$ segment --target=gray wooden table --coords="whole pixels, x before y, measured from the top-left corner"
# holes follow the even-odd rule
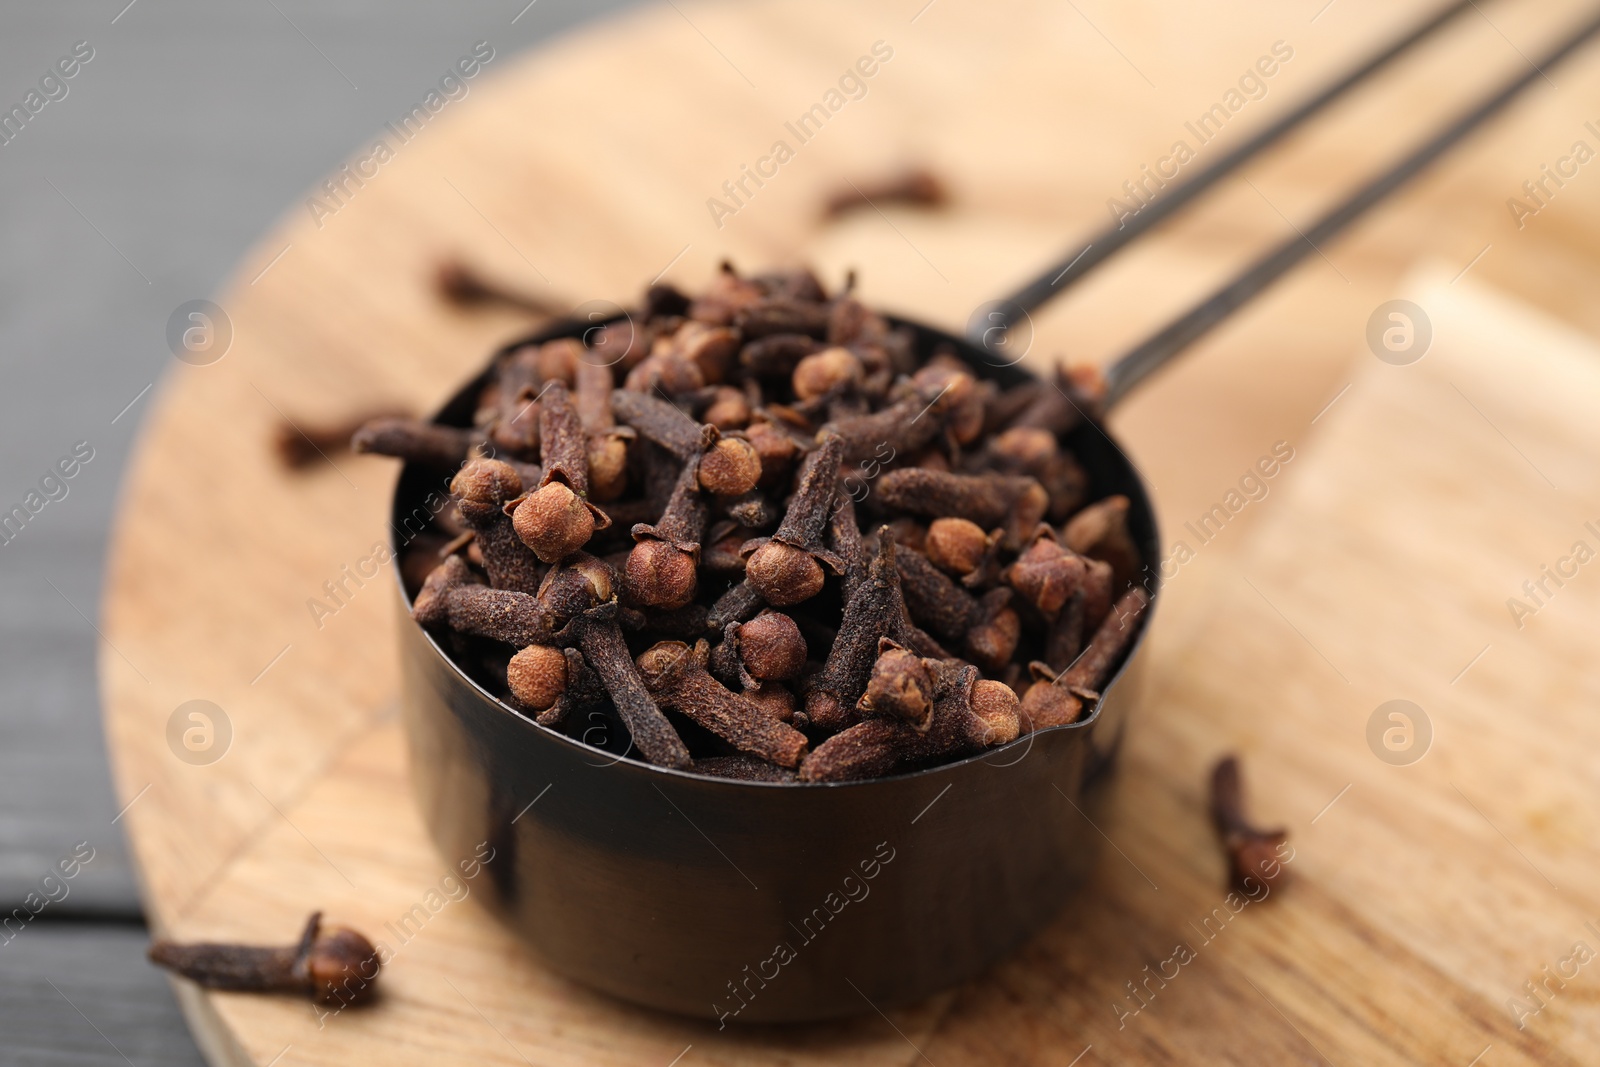
[[[223,5],[195,0],[61,0],[0,7],[0,120],[15,105],[38,110],[0,130],[0,514],[39,491],[44,504],[0,551],[0,914],[10,913],[80,841],[94,848],[94,858],[35,922],[0,934],[0,1061],[9,1064],[200,1064],[164,978],[142,959],[147,935],[106,769],[94,670],[102,562],[119,479],[154,383],[173,362],[163,334],[168,316],[180,302],[213,294],[233,264],[267,227],[384,121],[407,109],[476,41],[488,40],[500,64],[537,41],[625,5],[623,0],[453,0],[448,4],[248,0]],[[77,442],[87,442],[94,456],[69,482],[41,482]]]

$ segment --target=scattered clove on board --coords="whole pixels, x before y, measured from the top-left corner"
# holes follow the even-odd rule
[[[368,939],[349,927],[323,928],[319,911],[310,916],[297,943],[285,946],[255,946],[231,943],[180,943],[164,939],[154,941],[147,952],[149,960],[207,989],[222,991],[288,993],[306,996],[324,1005],[339,1006],[363,1003],[373,998],[381,965],[377,951]]]
[[[360,416],[322,423],[282,419],[274,431],[273,442],[274,450],[283,466],[293,470],[303,469],[351,449],[351,438],[364,426],[375,419],[406,418],[404,413],[391,410],[369,412]]]
[[[823,214],[826,219],[836,218],[855,209],[888,204],[899,204],[930,209],[942,207],[949,201],[949,195],[945,185],[932,170],[925,167],[912,167],[888,178],[859,184],[850,182],[826,198]]]
[[[1255,828],[1247,818],[1244,808],[1242,776],[1238,757],[1229,755],[1219,760],[1212,772],[1210,782],[1211,817],[1228,856],[1230,887],[1252,895],[1260,882],[1275,889],[1287,873],[1280,850],[1287,840],[1287,832],[1283,829],[1264,831]]]
[[[450,303],[465,307],[481,305],[497,305],[517,309],[539,317],[552,317],[564,314],[567,309],[556,302],[528,293],[514,290],[488,281],[461,260],[449,260],[440,265],[435,276],[435,286],[440,296]]]

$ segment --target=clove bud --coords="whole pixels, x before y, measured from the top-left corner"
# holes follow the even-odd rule
[[[1024,599],[1033,605],[1046,620],[1054,620],[1067,602],[1068,598],[1084,584],[1088,566],[1085,560],[1060,545],[1052,528],[1042,523],[1036,530],[1030,543],[1004,575],[1005,581]]]
[[[1006,527],[1009,543],[1016,544],[1038,524],[1048,510],[1049,500],[1042,486],[1034,478],[988,475],[964,475],[918,468],[907,468],[886,472],[877,482],[877,492],[884,505],[910,514],[932,518],[963,516],[986,529],[998,526]]]
[[[867,719],[823,741],[799,767],[802,781],[839,781],[880,776],[908,764],[954,754],[974,752],[1016,739],[1019,729],[1016,694],[1000,682],[979,679],[977,667],[952,663],[940,665],[931,723],[924,732],[903,721],[881,718]]]
[[[1241,893],[1252,893],[1252,879],[1275,888],[1288,872],[1278,858],[1280,847],[1288,840],[1285,829],[1265,831],[1256,829],[1249,821],[1244,811],[1242,778],[1238,758],[1230,755],[1218,760],[1211,777],[1211,816],[1228,855],[1230,885]]]
[[[587,500],[588,488],[587,442],[565,386],[555,381],[548,386],[540,403],[541,451],[545,472],[538,490],[506,505],[519,537],[544,563],[558,562],[587,544],[594,531],[610,526],[610,518]]]
[[[970,574],[982,563],[988,548],[988,537],[980,526],[964,518],[947,517],[934,520],[929,526],[925,539],[924,550],[928,560],[944,570],[961,578]]]
[[[544,712],[553,707],[568,687],[570,674],[565,651],[542,645],[530,645],[517,652],[511,659],[507,669],[507,681],[512,693],[518,701],[536,712]]]
[[[322,928],[320,911],[311,914],[297,944],[277,948],[227,943],[179,943],[159,938],[148,948],[149,960],[206,988],[220,991],[295,993],[328,1005],[356,1004],[370,999],[376,992],[375,985],[381,966],[376,948],[363,935],[347,927]]]
[[[1066,671],[1057,673],[1044,663],[1031,664],[1036,680],[1022,699],[1020,714],[1024,733],[1052,726],[1065,725],[1077,721],[1087,704],[1098,700],[1100,691],[1136,635],[1149,604],[1149,595],[1140,587],[1134,587],[1124,594],[1096,632],[1088,647]]]
[[[692,648],[682,642],[660,642],[638,658],[637,665],[651,694],[666,707],[681,713],[741,751],[781,767],[795,768],[809,746],[805,736],[722,686],[705,669],[710,649],[703,639]]]
[[[626,491],[628,443],[634,436],[633,430],[616,426],[610,400],[614,382],[610,367],[597,361],[592,353],[586,352],[576,363],[573,399],[587,439],[587,464],[591,498],[597,501],[608,502],[618,498]]]
[[[544,643],[569,620],[595,604],[611,598],[611,586],[605,567],[592,559],[582,557],[547,574],[536,595],[486,587],[472,581],[466,562],[458,556],[450,556],[430,574],[412,604],[412,617],[423,626],[445,626],[456,631],[490,638],[518,648]]]
[[[1067,545],[1077,553],[1109,564],[1113,572],[1113,588],[1123,588],[1133,581],[1141,566],[1141,556],[1131,537],[1126,521],[1130,503],[1126,496],[1115,495],[1081,509],[1067,524],[1063,532]]]
[[[535,554],[518,536],[504,506],[521,495],[523,483],[514,468],[498,460],[476,459],[468,462],[452,479],[450,489],[463,519],[473,530],[493,587],[531,594],[536,593],[543,577],[544,570]]]
[[[845,569],[842,561],[822,545],[822,536],[830,518],[844,441],[835,434],[824,433],[819,448],[808,456],[802,468],[799,483],[784,520],[770,540],[747,543],[746,578],[754,590],[774,606],[788,606],[807,600],[821,591],[825,578],[821,563],[837,574]]]
[[[920,730],[926,730],[931,721],[934,699],[937,664],[917,656],[888,638],[879,638],[878,657],[873,666],[866,690],[856,706],[865,716],[878,716],[901,720]]]
[[[714,673],[726,680],[731,677],[746,691],[760,690],[765,683],[786,681],[798,677],[805,664],[807,652],[806,642],[794,620],[785,614],[767,611],[747,623],[731,622],[725,628],[723,641],[712,654],[711,666]]]
[[[625,644],[615,616],[617,606],[613,600],[574,617],[554,639],[559,644],[578,644],[585,660],[599,678],[629,733],[632,743],[649,762],[676,769],[687,769],[692,762],[685,745],[652,698]]]
[[[762,472],[760,452],[747,441],[736,437],[725,437],[713,426],[699,424],[675,406],[654,396],[624,389],[612,392],[612,409],[616,417],[633,428],[640,435],[660,446],[685,463],[697,459],[701,488],[720,496],[738,496],[756,487]]]
[[[626,560],[623,585],[634,603],[670,611],[687,605],[696,593],[701,545],[710,513],[699,492],[699,465],[702,459],[695,457],[685,462],[665,512],[656,524],[636,524],[632,531],[636,544]]]
[[[911,618],[940,638],[963,642],[966,653],[981,667],[988,671],[997,671],[1012,658],[1021,635],[1020,619],[1010,605],[1011,589],[995,589],[981,599],[975,598],[920,554],[909,550],[896,555],[901,587]]]
[[[810,679],[804,697],[804,710],[811,725],[832,730],[848,725],[855,718],[855,705],[866,688],[878,651],[879,639],[886,631],[901,644],[914,647],[918,642],[910,635],[915,629],[906,614],[896,561],[897,551],[893,535],[885,528],[879,530],[877,554],[845,605],[839,631],[821,670]]]

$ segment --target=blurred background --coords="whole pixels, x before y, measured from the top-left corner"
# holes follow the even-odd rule
[[[527,6],[473,0],[441,4],[271,0],[234,6],[178,0],[9,4],[0,14],[0,96],[14,104],[79,41],[88,41],[93,56],[24,131],[0,148],[0,495],[18,502],[75,442],[88,440],[94,457],[23,534],[0,548],[0,709],[0,898],[8,914],[77,843],[87,841],[95,852],[64,898],[0,951],[0,1058],[11,1063],[200,1064],[164,977],[144,962],[145,931],[107,771],[95,669],[102,568],[121,475],[154,381],[174,363],[164,333],[172,309],[191,299],[213,297],[245,251],[356,145],[400,113],[475,41],[491,36],[502,60],[567,28],[625,6],[620,0],[541,0]]]
[[[609,0],[458,0],[450,4],[254,0],[13,3],[0,12],[0,108],[9,108],[67,55],[76,72],[0,150],[0,511],[14,505],[78,445],[79,471],[0,552],[0,910],[20,905],[61,858],[92,849],[69,894],[13,938],[0,934],[0,1059],[7,1063],[200,1064],[166,980],[142,956],[148,939],[125,839],[126,808],[141,801],[140,782],[112,789],[103,734],[96,659],[138,671],[100,630],[107,544],[115,533],[119,484],[163,381],[200,398],[244,373],[244,352],[202,383],[173,358],[168,321],[181,304],[232,292],[257,314],[314,303],[319,286],[349,301],[347,320],[386,329],[396,346],[376,355],[336,314],[300,335],[298,322],[256,322],[264,352],[292,352],[272,379],[322,418],[348,414],[391,370],[419,407],[443,394],[529,319],[502,309],[465,313],[437,300],[430,273],[443,253],[466,254],[495,279],[570,304],[627,299],[656,271],[700,287],[725,253],[755,267],[806,260],[834,285],[860,267],[865,299],[959,332],[986,302],[1078,247],[1138,202],[1133,188],[1228,95],[1232,118],[1205,153],[1217,154],[1442,5],[1441,0],[1230,0],[1180,9],[1154,3],[1021,3],[1000,13],[967,0],[891,0],[834,9],[839,26],[813,24],[809,7],[665,1],[637,6],[615,68],[591,41],[571,42],[551,67],[524,52],[630,5]],[[1543,1018],[1550,1045],[1499,1013],[1541,966],[1563,957],[1592,883],[1593,779],[1578,710],[1594,683],[1560,674],[1591,651],[1595,605],[1587,591],[1563,593],[1539,644],[1507,620],[1503,602],[1593,518],[1588,440],[1566,423],[1539,441],[1545,415],[1593,394],[1515,378],[1525,349],[1585,351],[1600,333],[1600,179],[1587,159],[1560,184],[1577,138],[1600,145],[1600,61],[1591,47],[1276,287],[1118,411],[1114,425],[1155,492],[1169,542],[1280,443],[1301,451],[1269,497],[1229,522],[1166,596],[1155,657],[1171,672],[1163,693],[1131,739],[1124,820],[1108,832],[1130,865],[1111,864],[1092,893],[1082,928],[1058,927],[1040,941],[1072,965],[1051,963],[958,1001],[950,1032],[978,1032],[993,1018],[1007,1036],[924,1046],[941,1067],[963,1059],[1037,1062],[1028,1041],[1059,1051],[1061,1067],[1117,1018],[1083,989],[1120,997],[1122,983],[1215,902],[1219,862],[1203,814],[1202,771],[1224,745],[1250,755],[1266,819],[1319,835],[1295,868],[1305,873],[1299,929],[1264,919],[1239,972],[1285,957],[1271,937],[1308,929],[1300,1007],[1273,1014],[1239,978],[1216,971],[1181,995],[1217,999],[1140,1019],[1149,1059],[1164,1062],[1314,1062],[1296,1030],[1277,1024],[1324,1010],[1336,1062],[1586,1063]],[[1059,355],[1102,364],[1221,282],[1502,79],[1533,68],[1531,57],[1590,6],[1577,0],[1484,0],[1426,48],[1353,95],[1032,320],[1036,366]],[[235,721],[256,734],[214,777],[175,771],[137,814],[162,827],[170,884],[206,885],[342,730],[383,726],[382,711],[340,691],[322,707],[289,706],[333,639],[247,681],[284,639],[274,631],[239,679]],[[450,127],[339,220],[346,228],[250,291],[277,262],[308,197],[478,41],[492,40],[496,58]],[[1409,378],[1377,379],[1372,323],[1422,266],[1456,337],[1491,337],[1505,361],[1474,378],[1449,376],[1439,359]],[[877,38],[897,50],[870,92],[730,218],[706,212],[719,184],[761,154]],[[277,415],[252,396],[231,442],[257,478],[305,509],[344,507],[333,534],[376,528],[390,467],[360,459],[378,490],[353,503],[324,469],[261,473]],[[945,210],[857,210],[835,220],[820,211],[844,184],[929,167],[947,185]],[[1386,700],[1415,698],[1434,714],[1435,755],[1401,765],[1368,743],[1368,717]],[[1383,498],[1394,541],[1341,542],[1344,514],[1317,513],[1324,485]],[[1359,556],[1362,595],[1294,556],[1302,541]],[[1385,1016],[1409,981],[1447,1022],[1410,1045],[1361,1035],[1410,1032],[1409,1000]],[[390,252],[383,214],[420,188],[441,190]],[[1217,1011],[1250,1012],[1286,1049],[1276,1060]],[[461,142],[480,170],[452,194],[434,181]],[[316,575],[282,594],[303,628],[299,603],[346,547],[316,545]],[[1514,732],[1516,711],[1560,721],[1574,744]],[[1456,560],[1472,591],[1410,583],[1428,567]],[[363,242],[372,291],[341,275],[341,256]],[[202,599],[183,621],[197,631],[234,620]],[[340,623],[378,628],[389,606],[364,601]],[[263,790],[224,779],[238,765],[272,772]],[[1201,677],[1224,661],[1260,686]],[[148,722],[193,693],[151,696]],[[1491,308],[1496,330],[1463,329],[1474,309]],[[1440,472],[1453,448],[1480,468]],[[1495,1015],[1482,1031],[1458,1032],[1461,1018]],[[1358,405],[1364,422],[1343,426],[1338,412]]]

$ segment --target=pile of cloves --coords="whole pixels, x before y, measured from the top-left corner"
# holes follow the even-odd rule
[[[945,346],[930,352],[852,295],[853,279],[831,297],[808,270],[745,276],[726,264],[707,292],[692,298],[667,285],[651,285],[639,310],[584,335],[519,346],[502,355],[484,381],[470,427],[378,418],[356,432],[352,447],[428,466],[449,482],[449,501],[400,554],[416,621],[433,631],[461,669],[548,728],[664,766],[750,781],[836,781],[874,777],[962,757],[1089,714],[1133,639],[1149,602],[1124,496],[1087,500],[1088,475],[1062,442],[1094,403],[1092,380],[1075,373],[1001,389]]]

